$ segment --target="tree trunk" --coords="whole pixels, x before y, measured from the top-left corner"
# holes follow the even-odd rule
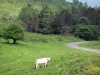
[[[16,44],[16,39],[13,39],[13,44]]]
[[[66,28],[66,30],[64,34],[69,35],[71,31],[71,27],[67,25]]]
[[[36,16],[34,16],[34,28],[36,33],[40,32],[39,31],[39,18],[36,14]]]

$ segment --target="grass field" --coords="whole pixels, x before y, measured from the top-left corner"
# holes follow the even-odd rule
[[[25,33],[25,37],[24,41],[18,41],[18,44],[15,45],[11,44],[6,44],[5,41],[6,40],[0,39],[0,75],[62,75],[66,74],[71,75],[85,75],[87,73],[97,72],[98,74],[96,75],[100,75],[100,55],[98,54],[93,53],[79,50],[75,49],[70,49],[64,45],[71,42],[82,41],[82,40],[76,38],[63,36],[57,35],[45,35],[39,34]],[[41,57],[51,57],[52,61],[48,64],[48,67],[44,68],[41,67],[38,71],[34,70],[35,59]]]
[[[80,46],[90,48],[96,49],[100,49],[100,41],[90,41],[92,42],[88,42],[84,44],[80,44]]]

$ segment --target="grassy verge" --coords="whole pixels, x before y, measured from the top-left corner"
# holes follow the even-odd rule
[[[80,44],[81,47],[84,47],[96,49],[100,49],[100,41],[90,41],[92,42],[88,42],[84,44]]]
[[[62,75],[66,74],[71,75],[85,75],[86,73],[90,73],[94,72],[99,73],[100,65],[100,55],[96,55],[98,54],[83,51],[74,49],[71,49],[65,46],[65,44],[72,42],[81,41],[81,40],[76,38],[63,36],[53,35],[45,35],[37,34],[27,33],[26,32],[24,41],[18,41],[18,44],[15,45],[11,44],[6,44],[5,41],[6,40],[0,39],[0,75]],[[44,68],[41,67],[38,71],[34,70],[35,59],[41,57],[51,57],[52,61],[48,64],[48,67]],[[95,68],[97,69],[94,69]]]

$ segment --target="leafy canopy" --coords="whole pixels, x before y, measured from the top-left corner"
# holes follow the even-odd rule
[[[12,25],[8,26],[9,27],[5,29],[3,38],[8,39],[6,40],[13,39],[13,43],[15,44],[17,39],[18,40],[23,40],[24,36],[24,29],[20,26],[16,24],[10,24]]]

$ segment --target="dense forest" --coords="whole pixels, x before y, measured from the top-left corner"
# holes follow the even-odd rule
[[[17,6],[19,5],[20,7],[20,3],[24,4],[22,5],[20,10],[17,16],[12,16],[8,13],[4,14],[0,16],[0,26],[6,26],[8,24],[16,23],[23,26],[24,30],[30,32],[37,33],[48,34],[52,34],[69,35],[73,35],[73,36],[81,38],[85,40],[99,40],[100,38],[100,8],[98,7],[90,7],[86,4],[88,3],[82,3],[77,0],[73,0],[73,3],[66,2],[65,0],[7,0],[7,3],[10,4],[15,4]],[[5,2],[5,0],[1,0],[1,2]],[[1,36],[4,33],[0,33]],[[38,7],[38,8],[36,7],[37,5]],[[2,31],[1,29],[0,31]]]

